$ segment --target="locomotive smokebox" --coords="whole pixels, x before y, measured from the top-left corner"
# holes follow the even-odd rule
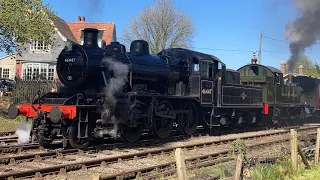
[[[130,48],[130,53],[134,55],[148,55],[150,54],[149,49],[149,45],[146,41],[142,40],[135,40],[131,43]]]
[[[92,28],[84,28],[86,29],[82,30],[84,35],[84,41],[83,46],[87,47],[91,47],[96,48],[98,47],[98,29]]]

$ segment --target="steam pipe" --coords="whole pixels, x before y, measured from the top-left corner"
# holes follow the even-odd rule
[[[100,72],[102,73],[103,80],[104,80],[105,85],[106,87],[108,83],[107,82],[107,74],[106,76],[105,71]]]

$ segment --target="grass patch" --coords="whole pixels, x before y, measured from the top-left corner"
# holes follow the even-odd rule
[[[191,172],[187,172],[187,175],[188,179],[191,178],[202,175],[219,175],[221,180],[222,179],[223,179],[230,176],[230,171],[229,173],[223,165],[218,166],[214,166],[206,167],[195,170]]]
[[[25,117],[21,116],[19,116],[15,119],[11,119],[1,116],[0,117],[0,132],[13,131],[15,131],[18,124],[24,121],[25,121]]]
[[[313,180],[320,179],[319,175],[320,171],[320,164],[315,165],[311,165],[311,169],[305,169],[305,166],[301,163],[303,162],[299,162],[298,171],[294,172],[291,166],[291,164],[289,160],[285,161],[281,161],[273,165],[268,167],[260,165],[259,164],[252,168],[250,172],[251,176],[250,174],[252,180],[304,180]]]
[[[251,176],[253,180],[277,180],[286,179],[286,177],[289,177],[293,175],[293,171],[291,167],[291,163],[288,161],[282,161],[268,167],[258,164],[254,167],[252,168],[251,172]]]
[[[297,180],[313,180],[320,179],[319,175],[320,173],[320,166],[318,163],[317,165],[313,165],[312,164],[311,169],[300,169],[295,175],[291,177],[290,179]],[[288,179],[289,179],[289,178],[285,178]]]

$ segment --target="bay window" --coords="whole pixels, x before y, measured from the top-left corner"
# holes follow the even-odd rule
[[[55,81],[55,72],[56,74],[55,66],[57,65],[53,65],[45,63],[24,63],[22,66],[22,71],[23,71],[22,75],[22,79],[25,80],[33,80],[37,79],[41,74],[41,77],[46,79],[50,81]]]

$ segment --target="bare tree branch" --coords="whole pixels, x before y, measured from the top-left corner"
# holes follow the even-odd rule
[[[123,43],[128,47],[133,40],[140,39],[146,40],[149,44],[151,53],[156,54],[162,50],[168,48],[191,48],[192,40],[191,40],[195,32],[193,23],[191,17],[174,8],[174,3],[170,0],[157,0],[155,5],[148,7],[141,12],[138,16],[133,18],[130,22],[127,28],[124,30],[122,39],[126,42]]]

